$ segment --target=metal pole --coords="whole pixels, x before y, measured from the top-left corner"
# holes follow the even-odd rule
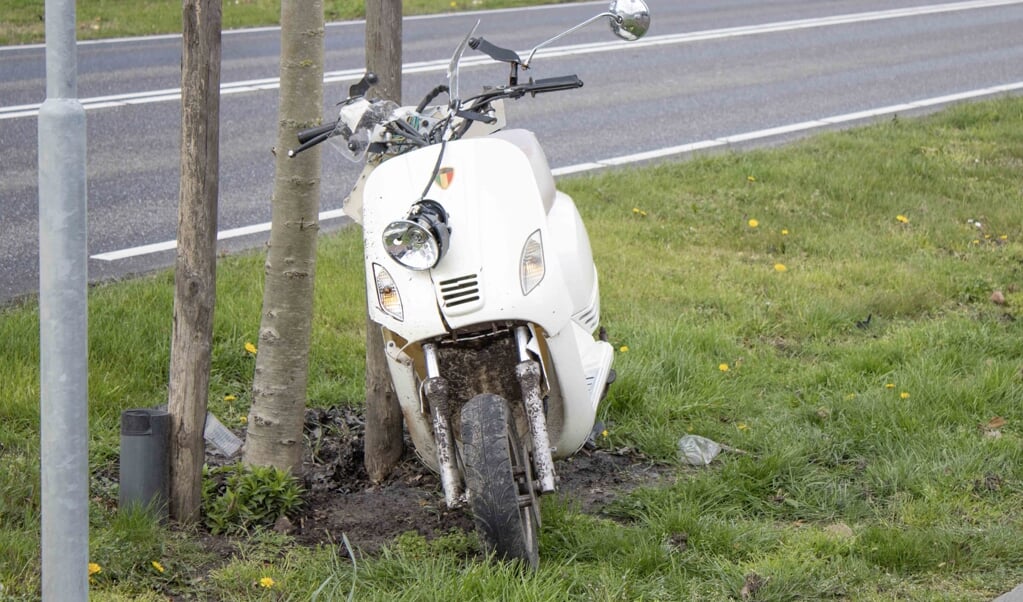
[[[40,349],[42,599],[47,602],[74,602],[88,600],[88,456],[87,369],[86,126],[84,109],[77,98],[76,25],[74,0],[45,0],[47,98],[40,108],[38,126],[40,279],[39,283]]]

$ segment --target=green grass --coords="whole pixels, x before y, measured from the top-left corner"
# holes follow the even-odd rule
[[[562,498],[544,499],[541,571],[529,577],[481,558],[474,537],[456,533],[431,542],[410,534],[354,566],[331,547],[305,548],[284,536],[261,534],[240,541],[231,559],[210,556],[198,535],[170,530],[112,512],[112,485],[101,478],[117,460],[117,417],[123,408],[160,404],[165,399],[173,281],[169,272],[94,288],[90,294],[90,464],[94,470],[91,557],[104,566],[91,592],[96,600],[158,599],[168,594],[232,600],[346,599],[354,583],[356,600],[739,600],[744,586],[759,581],[751,600],[990,600],[1023,580],[1023,320],[1016,314],[1023,301],[1023,98],[961,106],[923,120],[893,120],[872,127],[825,135],[782,148],[724,155],[564,180],[587,221],[602,280],[603,322],[611,332],[619,377],[601,411],[609,430],[608,445],[632,445],[655,459],[674,462],[676,440],[685,433],[699,433],[747,453],[725,454],[706,469],[680,467],[675,482],[622,496],[601,516],[583,514]],[[38,317],[33,303],[0,312],[0,458],[0,584],[14,601],[38,596]],[[358,404],[362,396],[363,294],[359,232],[354,229],[320,239],[309,395],[314,405]],[[249,406],[252,359],[243,346],[257,337],[262,257],[255,254],[224,258],[220,263],[210,406],[228,424],[237,424]],[[1003,291],[1007,306],[989,301],[994,290]],[[263,576],[275,580],[270,590],[255,585]]]
[[[156,34],[177,33],[181,32],[182,4],[177,0],[77,0],[76,5],[77,36],[79,40]],[[3,13],[0,17],[0,46],[44,42],[44,0],[6,0]],[[225,0],[222,4],[222,20],[224,29],[244,28],[279,24],[281,0]],[[403,0],[403,11],[406,15],[502,8],[558,3],[574,0]],[[323,0],[326,21],[360,19],[365,16],[363,0]]]

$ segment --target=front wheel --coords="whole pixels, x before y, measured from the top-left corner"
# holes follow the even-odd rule
[[[527,454],[519,440],[507,402],[498,395],[482,394],[475,397],[462,407],[462,450],[466,486],[477,529],[487,549],[498,557],[510,560],[520,560],[534,570],[538,565],[538,544],[539,508]]]

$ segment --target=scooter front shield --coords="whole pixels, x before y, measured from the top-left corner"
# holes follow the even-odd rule
[[[521,321],[539,324],[548,332],[559,332],[572,317],[573,305],[549,229],[548,216],[528,159],[515,145],[492,137],[453,141],[447,144],[435,179],[426,184],[434,171],[440,146],[433,146],[391,159],[375,169],[365,184],[364,231],[369,291],[376,290],[371,264],[383,266],[393,278],[402,302],[402,320],[387,312],[378,304],[371,308],[373,319],[409,341],[423,340],[476,324],[500,321]],[[381,237],[385,226],[406,214],[425,188],[427,198],[444,206],[451,231],[450,247],[432,270],[417,272],[400,265],[385,252]],[[536,234],[545,246],[543,279],[529,292],[523,290],[520,272],[524,244]]]

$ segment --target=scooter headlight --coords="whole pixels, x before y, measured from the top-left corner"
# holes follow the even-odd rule
[[[400,295],[393,279],[386,269],[378,264],[374,263],[373,267],[375,286],[379,305],[382,310],[399,321],[403,321],[403,309]]]
[[[527,238],[523,247],[520,262],[520,279],[523,295],[528,295],[542,280],[545,274],[545,266],[541,233],[538,229]]]
[[[425,270],[433,268],[447,251],[450,234],[450,229],[447,224],[447,214],[439,203],[433,201],[425,200],[413,205],[405,219],[392,222],[384,230],[382,238],[386,251],[395,261],[412,270]]]

